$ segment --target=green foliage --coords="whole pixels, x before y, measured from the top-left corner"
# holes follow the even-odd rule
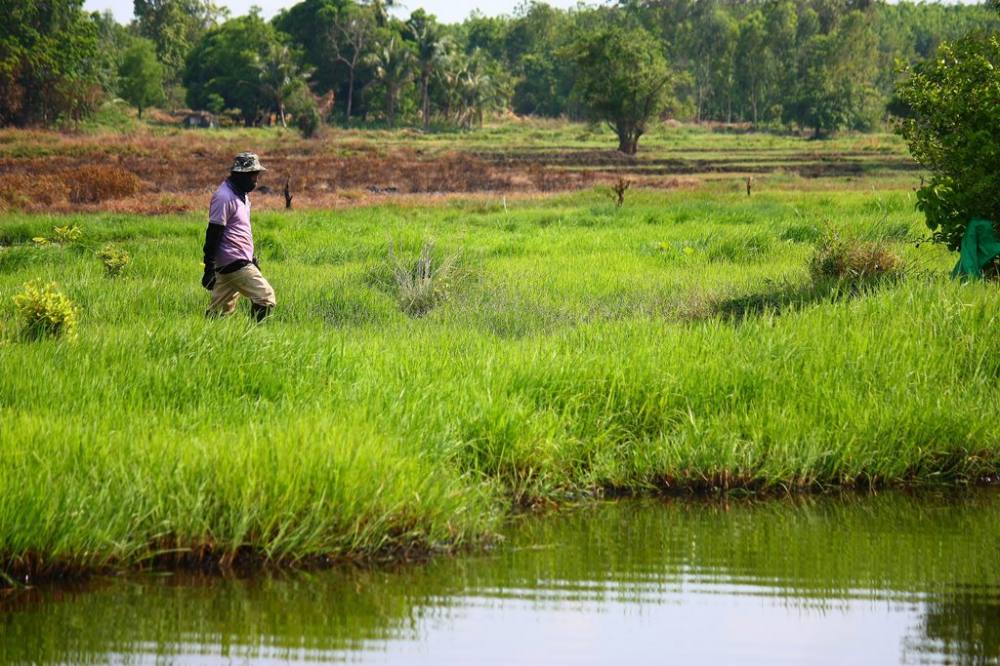
[[[418,9],[412,13],[405,27],[404,38],[413,44],[413,50],[415,55],[416,73],[420,88],[422,121],[425,129],[430,126],[431,114],[431,107],[430,86],[440,61],[440,55],[444,52],[445,46],[441,28],[432,15],[428,15],[424,10]]]
[[[873,115],[876,92],[874,88],[877,42],[866,17],[859,12],[853,12],[842,20],[838,29],[831,33],[811,37],[805,45],[795,85],[795,95],[785,110],[785,119],[802,127],[812,127],[816,137],[843,128],[868,129],[874,121]]]
[[[930,180],[917,192],[918,203],[935,238],[954,250],[958,249],[966,227],[972,218],[979,217],[1000,223],[1000,191],[997,187],[997,175],[1000,171],[1000,105],[996,104],[1000,87],[1000,33],[975,32],[953,43],[941,44],[936,58],[913,66],[899,89],[899,96],[906,108],[899,127],[915,159],[931,172]]]
[[[103,91],[110,97],[120,96],[119,79],[119,72],[125,52],[131,44],[135,37],[128,29],[117,22],[110,10],[106,10],[103,14],[93,13],[91,17],[96,26],[98,45],[95,66],[97,79]]]
[[[58,290],[58,286],[54,283],[43,284],[40,280],[24,284],[23,291],[12,298],[16,311],[22,322],[24,334],[28,337],[37,338],[47,336],[72,338],[75,334],[78,314],[71,300]]]
[[[120,70],[120,79],[119,88],[122,98],[137,107],[140,119],[145,108],[160,103],[165,100],[163,88],[164,72],[163,67],[156,58],[155,48],[152,42],[145,39],[137,38],[124,54]]]
[[[306,139],[315,137],[321,129],[323,120],[316,100],[304,82],[300,82],[291,88],[285,103],[285,108],[292,117],[295,125]]]
[[[180,81],[188,54],[203,35],[229,12],[209,0],[132,0],[139,34],[153,42],[158,60],[164,65],[167,83],[175,84]]]
[[[366,64],[372,68],[385,101],[385,117],[390,128],[395,125],[401,94],[406,86],[412,82],[417,63],[413,45],[393,34],[378,43],[365,60]]]
[[[18,0],[3,4],[3,28],[0,32],[0,126],[9,125],[47,124],[62,120],[79,121],[97,106],[101,92],[98,77],[97,27],[89,16],[81,11],[82,0]]]
[[[227,22],[207,32],[190,53],[184,75],[188,103],[193,108],[203,109],[218,105],[221,98],[225,108],[238,109],[242,118],[247,125],[258,123],[270,112],[284,114],[284,105],[304,76],[297,63],[297,56],[282,42],[283,36],[257,14],[250,14]]]
[[[606,122],[618,135],[620,152],[633,156],[637,151],[639,138],[646,132],[648,122],[666,108],[670,101],[672,77],[657,41],[646,31],[639,29],[628,30],[617,27],[610,27],[580,36],[565,54],[576,63],[577,74],[574,92],[592,120]]]
[[[102,262],[105,268],[107,277],[119,277],[131,263],[131,256],[125,249],[113,244],[107,244],[102,249],[97,252],[97,256]]]
[[[291,41],[302,49],[305,62],[315,70],[314,83],[316,92],[322,94],[333,90],[338,101],[347,97],[343,84],[348,74],[338,56],[343,55],[350,59],[353,54],[337,29],[336,22],[341,11],[353,7],[354,3],[344,0],[304,0],[280,12],[273,21],[276,29],[290,37]],[[374,20],[360,26],[366,37],[374,28]],[[358,19],[367,19],[365,15]]]
[[[83,229],[79,226],[74,224],[70,225],[66,225],[53,227],[53,234],[52,241],[63,244],[70,244],[80,239],[83,235]]]

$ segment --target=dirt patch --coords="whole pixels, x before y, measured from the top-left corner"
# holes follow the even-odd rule
[[[780,173],[811,179],[909,173],[920,167],[907,158],[861,152],[823,153],[783,150],[721,151],[714,157],[696,152],[691,156],[652,153],[633,158],[611,150],[582,150],[578,148],[515,149],[499,151],[468,151],[419,146],[390,147],[373,139],[343,138],[334,135],[315,142],[287,135],[248,139],[242,135],[179,131],[167,134],[108,135],[65,135],[53,132],[0,132],[0,209],[45,212],[102,211],[161,214],[203,209],[205,198],[225,178],[232,155],[254,147],[269,168],[259,192],[264,200],[279,196],[286,179],[290,180],[297,208],[332,207],[364,203],[373,197],[489,193],[503,194],[560,192],[612,184],[627,176],[636,187],[663,189],[688,187],[714,177]]]

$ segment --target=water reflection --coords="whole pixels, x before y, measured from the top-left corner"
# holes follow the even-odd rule
[[[603,504],[517,521],[504,545],[488,555],[445,559],[392,571],[350,571],[260,577],[245,581],[183,576],[145,576],[103,580],[85,587],[34,591],[6,599],[0,606],[0,663],[277,663],[288,661],[427,664],[510,663],[699,663],[722,660],[741,663],[1000,663],[1000,495],[979,493],[958,498],[911,498],[904,496],[735,503],[629,501]]]

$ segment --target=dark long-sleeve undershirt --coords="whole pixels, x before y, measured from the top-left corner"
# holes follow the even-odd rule
[[[215,258],[222,240],[224,229],[224,225],[208,223],[207,227],[205,241],[203,249],[204,253],[204,261],[206,269],[210,268],[215,269]]]

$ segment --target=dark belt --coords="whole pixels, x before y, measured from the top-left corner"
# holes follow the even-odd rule
[[[257,265],[256,257],[252,260],[237,260],[216,269],[219,274],[228,274],[239,270],[251,264]]]

